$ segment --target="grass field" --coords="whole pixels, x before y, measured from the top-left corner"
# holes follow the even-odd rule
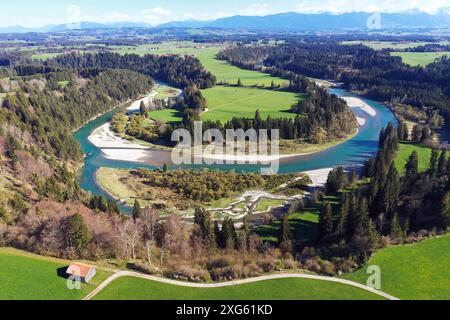
[[[300,213],[295,213],[289,216],[290,225],[293,236],[293,238],[298,240],[298,244],[301,246],[306,245],[312,242],[316,239],[317,235],[317,227],[319,214],[318,209],[312,208],[304,210]],[[281,222],[279,220],[269,224],[258,227],[255,231],[262,239],[262,240],[270,242],[274,244],[278,244],[278,237],[281,226]]]
[[[423,172],[428,170],[431,156],[431,149],[427,147],[410,144],[400,144],[400,148],[397,156],[395,161],[397,169],[399,173],[404,174],[405,170],[405,166],[410,156],[413,151],[417,151],[418,155],[419,168],[419,172]]]
[[[204,288],[196,288],[182,287],[129,277],[126,277],[115,280],[95,297],[96,300],[227,300],[231,301],[236,300],[378,300],[383,298],[362,290],[348,286],[339,284],[307,279],[281,279],[227,287],[202,289]]]
[[[411,245],[390,247],[375,254],[373,258],[369,261],[368,265],[378,265],[381,269],[381,290],[402,299],[440,299],[450,300],[450,235],[435,238]],[[351,275],[346,275],[345,278],[365,284],[368,276],[366,272],[367,268],[364,268]]]
[[[404,63],[411,66],[425,66],[434,62],[438,59],[444,56],[446,56],[450,57],[450,52],[427,52],[423,53],[409,52],[392,52],[391,55],[394,56],[401,57]]]
[[[243,85],[250,86],[256,85],[261,86],[270,86],[272,81],[277,85],[282,85],[287,83],[287,81],[277,77],[273,77],[268,74],[248,70],[244,70],[234,66],[225,61],[216,60],[217,55],[223,47],[221,46],[203,46],[190,42],[165,42],[161,44],[146,45],[135,47],[124,46],[120,47],[115,47],[113,50],[122,54],[131,53],[142,55],[149,54],[163,54],[192,55],[197,57],[205,68],[216,76],[219,82],[226,82],[230,84],[236,84],[239,78],[240,78]]]
[[[92,280],[92,284],[81,284],[81,290],[69,290],[66,285],[66,279],[58,276],[58,269],[66,267],[71,263],[67,261],[43,257],[8,248],[0,248],[0,300],[75,300],[83,298],[110,275],[106,272],[101,270],[97,270],[97,276]]]
[[[254,118],[256,111],[259,110],[262,118],[267,118],[269,115],[274,118],[287,117],[293,118],[297,115],[290,112],[291,106],[297,103],[301,96],[295,93],[243,87],[233,87],[220,86],[204,90],[202,92],[208,103],[208,112],[204,112],[201,116],[201,120],[218,120],[223,122],[230,120],[234,117],[239,117]]]
[[[156,121],[161,120],[159,121],[164,121],[167,123],[177,123],[182,121],[183,119],[183,115],[179,110],[173,109],[165,109],[161,110],[157,110],[148,112],[148,114],[149,118]]]
[[[345,41],[341,44],[347,45],[362,44],[371,48],[375,50],[390,49],[396,49],[400,50],[410,48],[415,48],[421,46],[428,45],[426,44],[431,44],[431,42],[401,42],[379,41]],[[445,45],[449,44],[449,42],[438,42],[437,44]]]
[[[179,95],[181,92],[180,90],[169,86],[163,86],[165,85],[161,86],[158,86],[155,90],[157,93],[158,94],[154,97],[157,99],[163,99],[171,97],[175,97]]]

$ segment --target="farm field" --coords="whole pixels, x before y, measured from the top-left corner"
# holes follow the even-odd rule
[[[381,290],[402,299],[423,299],[450,300],[450,252],[448,249],[450,246],[450,235],[430,239],[416,244],[391,247],[380,251],[369,261],[368,265],[376,265],[381,267]],[[352,274],[344,276],[346,279],[365,284],[367,278],[366,267]]]
[[[444,56],[450,57],[450,52],[424,52],[426,53],[418,52],[392,52],[391,55],[394,56],[401,57],[404,63],[411,66],[425,66],[434,62],[438,59]]]
[[[245,70],[234,66],[225,61],[216,60],[217,55],[223,47],[221,46],[207,46],[201,47],[197,44],[190,42],[166,42],[158,45],[146,45],[135,47],[115,47],[114,51],[122,54],[131,53],[142,55],[149,54],[183,54],[196,56],[201,62],[203,66],[217,77],[218,82],[233,84],[237,83],[238,79],[241,79],[242,84],[246,86],[252,86],[256,85],[269,87],[273,81],[275,85],[285,85],[287,81],[277,77],[273,77],[268,74],[249,70]]]
[[[230,120],[234,117],[254,118],[256,111],[259,110],[263,119],[267,118],[269,115],[274,118],[286,117],[293,118],[297,115],[290,112],[290,108],[301,98],[301,95],[295,93],[253,88],[220,86],[204,90],[202,92],[207,101],[208,108],[208,112],[204,112],[201,116],[201,120],[218,120],[224,122]]]
[[[428,170],[431,156],[431,149],[427,147],[411,144],[405,144],[401,143],[399,151],[395,161],[398,172],[403,175],[405,171],[405,166],[410,156],[413,151],[417,151],[418,155],[419,168],[419,172],[423,172]]]
[[[66,280],[62,277],[58,276],[58,269],[66,267],[71,263],[63,260],[43,257],[8,248],[0,248],[0,268],[2,271],[0,274],[0,300],[77,300],[83,298],[110,275],[107,271],[97,270],[97,274],[92,281],[92,284],[81,284],[81,290],[69,290],[66,285]]]
[[[116,280],[109,285],[94,298],[96,300],[231,300],[229,301],[238,300],[379,300],[383,298],[357,288],[340,284],[307,279],[279,279],[227,287],[211,288],[196,288],[184,287],[131,277],[124,277]]]
[[[375,50],[390,49],[395,49],[399,50],[411,48],[415,48],[421,46],[428,45],[426,44],[431,44],[431,42],[400,42],[380,41],[345,41],[341,44],[348,45],[352,45],[361,44],[369,47]],[[441,42],[436,43],[438,44],[445,45],[449,44],[449,42],[445,41]]]

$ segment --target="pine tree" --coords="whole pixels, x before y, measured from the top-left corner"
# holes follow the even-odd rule
[[[394,160],[392,162],[390,168],[387,175],[386,182],[384,188],[380,190],[382,194],[381,198],[383,206],[383,210],[386,216],[391,210],[394,209],[400,193],[400,176],[396,168]]]
[[[433,149],[431,155],[429,167],[429,171],[432,176],[434,176],[437,174],[438,170],[438,158],[439,156],[438,151],[437,149]]]
[[[142,211],[141,206],[138,200],[136,199],[135,198],[135,202],[133,207],[132,216],[135,221],[141,217],[141,215]]]
[[[195,224],[199,225],[202,232],[203,239],[207,248],[212,249],[216,248],[216,239],[213,221],[211,215],[211,213],[201,208],[195,208],[194,219]]]
[[[284,242],[285,243],[289,242],[291,240],[292,236],[288,215],[284,215],[282,219],[279,236],[279,242],[280,244]]]
[[[330,203],[325,203],[322,207],[322,209],[319,218],[319,241],[323,243],[332,235],[333,229],[332,207]]]
[[[450,225],[450,192],[447,192],[444,196],[441,202],[440,215],[440,223],[442,228],[447,229]]]
[[[164,162],[163,168],[163,172],[167,172],[168,170],[168,165],[165,163]]]
[[[216,241],[216,247],[222,247],[222,242],[221,244],[222,239],[221,238],[222,236],[220,226],[218,221],[214,221],[214,234]]]
[[[441,175],[445,174],[446,170],[446,165],[447,151],[444,149],[443,149],[439,158],[437,170],[438,174]]]
[[[238,87],[242,87],[243,83],[242,85],[242,82],[240,78],[238,78],[237,85]]]
[[[347,227],[348,219],[350,208],[350,204],[349,197],[344,193],[341,198],[341,206],[339,211],[339,215],[337,220],[335,229],[335,233],[339,238],[343,238],[346,236],[347,232]]]
[[[400,225],[398,214],[395,213],[392,218],[390,224],[390,236],[394,239],[401,239],[403,236],[403,231]]]
[[[230,218],[225,218],[222,228],[222,233],[221,240],[222,248],[231,250],[236,248],[236,244],[237,236],[233,220]]]
[[[140,115],[142,116],[146,116],[146,107],[144,102],[142,101],[141,100],[140,107]]]
[[[409,179],[414,179],[417,177],[418,173],[418,155],[417,151],[413,151],[409,158],[407,163],[405,166],[405,177]]]
[[[73,248],[81,258],[83,252],[89,241],[89,236],[88,229],[83,218],[80,214],[76,214],[69,218],[67,232],[67,242],[69,247]]]

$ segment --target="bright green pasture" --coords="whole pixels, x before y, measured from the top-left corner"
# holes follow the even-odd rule
[[[0,300],[75,300],[84,298],[90,292],[103,281],[107,278],[108,273],[97,269],[97,276],[93,279],[92,284],[81,284],[81,290],[69,290],[67,287],[67,280],[62,277],[58,276],[58,269],[67,267],[71,262],[43,257],[8,248],[0,248]]]
[[[319,213],[317,208],[310,208],[299,213],[295,213],[289,216],[289,220],[293,238],[297,240],[299,246],[304,246],[313,243],[317,238],[317,229]],[[276,244],[278,243],[278,237],[281,227],[281,221],[277,220],[272,223],[260,226],[254,231],[264,240]]]
[[[197,288],[183,287],[130,277],[124,277],[116,280],[109,285],[94,298],[98,300],[345,300],[378,300],[383,298],[360,289],[340,284],[308,279],[280,279],[226,287],[210,288]]]
[[[183,115],[179,110],[173,109],[162,109],[164,110],[160,110],[150,111],[148,114],[150,119],[157,121],[164,121],[167,123],[177,123],[182,121],[183,119]]]
[[[411,144],[405,144],[401,143],[400,146],[399,151],[395,160],[396,166],[398,171],[403,175],[405,171],[405,166],[409,158],[413,151],[417,151],[418,154],[419,172],[423,172],[429,169],[429,167],[431,156],[431,149],[423,146]]]
[[[397,297],[397,298],[410,300],[415,299],[450,300],[450,235],[435,238],[411,245],[395,246],[379,251],[369,262],[366,266],[379,266],[381,270],[381,290]],[[352,274],[344,276],[347,279],[365,284],[368,278],[367,267],[364,268]]]
[[[271,86],[272,82],[276,85],[285,85],[287,81],[277,77],[273,77],[268,74],[249,70],[245,70],[234,66],[225,61],[216,60],[217,55],[224,46],[216,46],[196,44],[191,42],[165,42],[161,44],[144,45],[136,47],[115,47],[114,50],[122,54],[131,53],[142,55],[149,54],[163,54],[192,55],[197,57],[205,68],[216,76],[218,82],[232,84],[237,84],[239,78],[244,86]]]
[[[426,53],[418,52],[392,52],[391,55],[394,56],[401,57],[404,63],[411,66],[425,66],[434,62],[438,59],[444,56],[450,57],[450,52],[424,52]]]
[[[261,89],[242,87],[235,87],[219,86],[201,91],[207,100],[208,110],[201,115],[201,120],[218,120],[223,122],[230,120],[234,117],[254,118],[256,111],[259,110],[262,118],[266,118],[270,115],[273,118],[277,118],[286,117],[293,118],[297,115],[289,111],[291,107],[298,102],[302,96],[295,93]]]
[[[341,43],[345,45],[350,45],[361,44],[369,47],[375,50],[390,49],[394,49],[401,50],[411,48],[415,48],[421,46],[428,45],[426,44],[431,44],[431,42],[401,42],[381,41],[345,41]],[[446,45],[450,43],[448,42],[439,42],[435,44],[437,44]]]

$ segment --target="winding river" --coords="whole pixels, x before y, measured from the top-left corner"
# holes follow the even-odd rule
[[[290,173],[307,171],[340,166],[359,166],[365,161],[376,154],[378,145],[379,135],[381,128],[385,127],[390,123],[396,123],[397,121],[391,110],[384,105],[371,100],[356,96],[345,90],[341,89],[330,89],[331,92],[342,97],[358,97],[370,106],[376,111],[376,115],[371,115],[359,108],[352,108],[357,117],[365,119],[365,124],[359,127],[359,130],[356,136],[346,142],[326,150],[312,154],[295,157],[281,160],[279,173]],[[84,166],[80,176],[80,185],[85,190],[97,194],[101,194],[111,198],[96,183],[95,175],[98,168],[102,167],[121,168],[155,168],[155,166],[140,163],[112,160],[105,158],[101,150],[93,145],[88,139],[91,133],[99,127],[110,121],[112,117],[119,109],[116,109],[92,121],[75,133],[75,137],[80,143],[85,154]],[[235,170],[239,172],[257,171],[260,167],[256,165],[222,165],[218,166],[207,166],[210,168],[218,168],[222,170]],[[130,208],[121,206],[122,211],[129,212]]]

